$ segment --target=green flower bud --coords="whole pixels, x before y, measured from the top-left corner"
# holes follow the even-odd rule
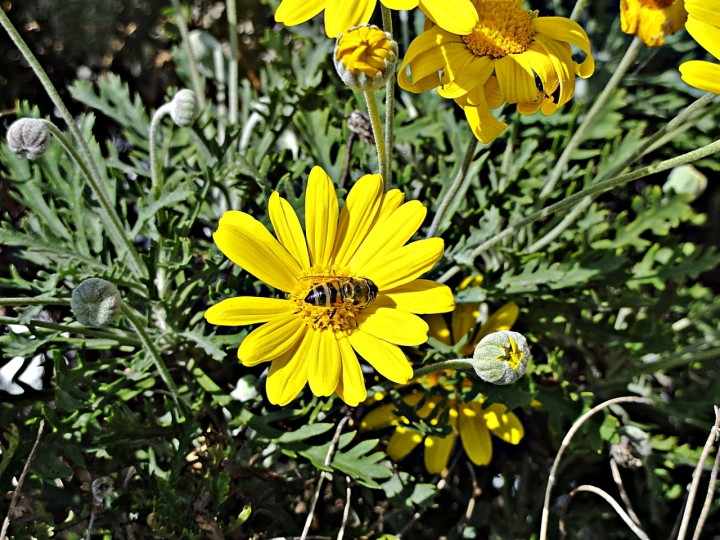
[[[97,278],[91,278],[84,281],[73,291],[71,299],[71,308],[78,321],[85,326],[94,327],[102,327],[114,322],[120,312],[122,303],[120,292],[114,284],[106,280]]]
[[[664,193],[668,193],[672,192],[689,196],[689,200],[694,200],[698,197],[703,194],[707,186],[707,177],[690,164],[686,164],[673,168],[662,188]]]
[[[381,88],[394,72],[398,54],[398,46],[390,34],[373,25],[364,24],[350,29],[346,32],[338,36],[333,56],[335,67],[340,77],[346,85],[355,90],[364,91],[370,91]]]
[[[531,354],[525,337],[521,333],[510,331],[498,331],[485,336],[478,344],[473,354],[473,366],[479,378],[487,382],[500,385],[511,384],[520,378],[524,373]]]
[[[170,104],[171,106],[170,115],[173,121],[179,126],[184,127],[188,127],[192,125],[197,117],[198,109],[198,103],[197,98],[194,92],[188,89],[184,89],[177,92]]]
[[[7,139],[10,150],[14,153],[31,160],[34,160],[42,156],[51,144],[51,133],[44,120],[33,118],[22,118],[15,121],[8,130],[7,135]]]

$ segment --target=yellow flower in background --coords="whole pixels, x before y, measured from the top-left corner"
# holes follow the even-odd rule
[[[443,398],[424,389],[414,391],[402,399],[407,405],[414,406],[426,399],[418,411],[419,418],[427,418],[432,412],[435,418],[429,423],[436,424],[438,418],[447,413],[452,432],[445,437],[429,436],[424,438],[424,461],[426,469],[433,474],[441,473],[446,467],[458,434],[464,449],[471,461],[478,466],[486,465],[492,460],[492,448],[491,433],[511,444],[518,444],[524,436],[524,429],[516,415],[508,411],[505,405],[496,403],[482,409],[484,397],[480,396],[468,404],[452,398],[443,403]],[[492,315],[484,324],[476,328],[476,321],[479,311],[479,304],[464,304],[457,306],[452,315],[451,329],[447,326],[442,316],[432,315],[425,317],[430,326],[430,334],[449,346],[469,335],[468,344],[462,348],[462,354],[471,354],[478,342],[487,335],[496,331],[509,330],[517,318],[519,310],[515,302],[509,302]],[[423,441],[423,436],[409,427],[407,419],[398,415],[395,405],[390,403],[378,407],[367,414],[361,421],[361,429],[373,430],[396,426],[388,444],[387,453],[394,460],[401,460]],[[425,377],[422,382],[431,388],[442,383],[443,374],[436,373]],[[437,407],[444,405],[445,410],[437,411]],[[468,286],[468,279],[460,287]],[[469,385],[470,381],[466,379],[464,384]]]
[[[275,20],[289,26],[298,25],[311,19],[325,10],[325,28],[327,36],[333,38],[354,26],[369,22],[378,0],[283,0],[275,14]],[[471,0],[380,0],[385,7],[396,10],[408,10],[419,7],[440,26],[452,32],[463,35],[469,34],[479,21]]]
[[[685,6],[689,14],[686,25],[686,29],[698,43],[716,58],[720,59],[720,5],[716,2],[712,2],[708,0],[685,0]],[[683,80],[688,84],[699,89],[714,93],[720,94],[720,65],[705,61],[689,61],[680,65],[679,69]]]
[[[398,82],[403,89],[417,93],[436,88],[443,97],[455,100],[463,109],[474,133],[481,142],[490,143],[508,126],[493,116],[491,109],[497,109],[504,103],[517,104],[519,113],[531,114],[541,110],[547,116],[569,101],[574,93],[576,76],[589,77],[594,71],[594,63],[590,51],[590,43],[585,32],[576,22],[560,17],[539,17],[536,11],[522,9],[522,0],[473,0],[480,21],[469,35],[457,35],[438,26],[430,27],[412,42],[398,71]],[[571,45],[579,47],[587,56],[580,65],[573,61]]]
[[[635,35],[649,47],[655,47],[664,45],[665,36],[670,35],[680,30],[684,25],[687,18],[687,13],[683,5],[683,0],[621,0],[620,4],[621,24],[622,31],[628,34]]]
[[[225,255],[252,275],[285,294],[284,298],[241,297],[227,299],[209,308],[204,317],[212,324],[234,326],[265,323],[246,336],[238,350],[239,360],[248,367],[271,360],[266,389],[270,403],[284,405],[292,401],[308,382],[314,395],[328,396],[335,392],[349,405],[356,406],[366,398],[365,384],[357,355],[361,356],[383,376],[397,383],[406,383],[412,376],[413,370],[399,345],[420,345],[427,340],[428,324],[415,314],[441,313],[452,310],[454,301],[450,288],[432,281],[417,279],[437,262],[443,254],[443,241],[439,238],[421,240],[405,245],[421,225],[427,210],[418,200],[403,203],[404,195],[397,189],[383,193],[383,181],[379,175],[367,175],[358,180],[349,193],[341,211],[332,181],[321,167],[314,167],[309,176],[305,200],[305,232],[291,205],[275,191],[269,199],[269,217],[276,235],[272,235],[263,224],[245,212],[229,211],[222,216],[213,239]]]

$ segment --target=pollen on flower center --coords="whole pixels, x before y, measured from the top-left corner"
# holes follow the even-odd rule
[[[468,35],[461,37],[475,56],[489,56],[493,58],[499,58],[512,54],[520,54],[527,50],[535,33],[532,23],[532,14],[524,9],[517,2],[504,0],[488,1],[473,0],[474,4],[478,13],[480,21],[473,31]]]
[[[639,0],[640,4],[650,9],[658,10],[666,8],[673,4],[677,0]]]
[[[288,299],[295,304],[296,313],[302,316],[306,325],[314,329],[329,329],[335,332],[345,331],[356,327],[356,315],[364,306],[355,304],[352,298],[345,297],[342,292],[343,285],[351,281],[353,277],[344,272],[339,272],[334,268],[327,270],[323,269],[311,268],[307,275],[299,278],[298,284],[292,292],[288,293]],[[314,303],[305,301],[312,292]]]

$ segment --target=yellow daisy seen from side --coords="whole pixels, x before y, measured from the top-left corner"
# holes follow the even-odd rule
[[[274,191],[269,201],[269,217],[275,232],[274,237],[264,225],[248,214],[240,211],[227,211],[220,220],[213,240],[228,258],[251,274],[284,294],[283,298],[240,297],[227,299],[209,308],[204,315],[211,324],[236,326],[263,323],[243,340],[238,351],[239,360],[246,366],[272,361],[265,386],[270,403],[284,405],[292,401],[309,381],[310,390],[317,396],[328,396],[335,392],[349,405],[356,406],[367,397],[358,354],[383,376],[397,383],[405,383],[412,377],[413,369],[399,346],[421,344],[427,340],[428,324],[416,314],[442,313],[454,309],[454,300],[450,288],[432,281],[417,279],[437,262],[443,254],[443,241],[439,238],[421,240],[405,245],[421,225],[427,210],[418,200],[403,203],[404,195],[397,189],[383,193],[383,181],[379,175],[366,175],[356,182],[340,211],[333,182],[320,167],[314,167],[309,176],[305,200],[305,230],[289,202]]]
[[[495,118],[491,111],[505,103],[516,104],[520,114],[531,114],[541,110],[547,116],[569,101],[574,93],[576,76],[587,78],[595,71],[587,34],[576,22],[560,17],[539,17],[537,12],[523,9],[521,0],[472,0],[480,20],[469,35],[457,35],[438,26],[430,27],[412,42],[398,71],[398,82],[403,89],[417,93],[436,88],[443,97],[453,99],[462,108],[475,135],[482,143],[490,143],[508,126]],[[579,65],[572,58],[571,44],[579,47],[587,56]]]
[[[680,30],[687,19],[687,13],[683,5],[683,0],[620,0],[621,28],[623,32],[636,36],[649,47],[663,46],[665,37]]]
[[[436,373],[423,378],[423,383],[430,388],[413,391],[402,400],[412,407],[425,400],[418,412],[419,418],[427,418],[432,413],[435,419],[446,414],[453,432],[444,437],[430,436],[424,437],[424,461],[426,469],[434,475],[445,469],[458,435],[466,453],[472,462],[479,466],[487,465],[492,460],[492,448],[491,433],[511,444],[518,444],[524,436],[524,428],[516,415],[508,411],[505,405],[496,403],[483,409],[483,395],[466,404],[451,396],[445,402],[441,396],[432,394],[430,389],[441,384],[447,389],[454,389],[443,384],[444,375]],[[482,326],[475,328],[479,305],[463,304],[457,307],[452,315],[451,329],[447,326],[442,316],[432,315],[425,317],[430,326],[430,334],[447,345],[451,345],[475,330],[461,353],[469,355],[480,340],[492,332],[510,329],[520,312],[514,302],[509,302],[492,315]],[[395,430],[388,443],[387,454],[396,461],[403,459],[423,441],[423,436],[411,428],[407,419],[398,415],[394,404],[386,404],[378,407],[366,415],[361,422],[361,429],[372,430],[395,426]],[[444,407],[442,411],[435,410],[439,407]],[[465,385],[469,385],[470,381],[466,379]],[[432,419],[431,424],[438,422]]]
[[[686,29],[699,44],[717,59],[720,59],[720,2],[705,0],[685,0],[685,6],[689,14],[686,24]],[[679,69],[683,80],[688,84],[704,91],[720,94],[720,64],[704,61],[689,61],[680,65]]]
[[[378,0],[283,0],[275,13],[275,20],[290,27],[308,21],[324,10],[325,14],[325,28],[327,36],[333,38],[354,26],[369,22]],[[385,7],[396,10],[409,10],[420,6],[423,11],[428,14],[442,27],[459,34],[469,34],[477,23],[478,19],[471,0],[380,0]]]

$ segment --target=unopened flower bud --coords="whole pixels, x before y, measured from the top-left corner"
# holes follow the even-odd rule
[[[478,376],[483,380],[493,384],[504,385],[513,383],[524,374],[530,355],[530,351],[525,337],[521,333],[510,331],[500,331],[489,334],[480,341],[473,354],[473,366]]]
[[[10,150],[14,153],[31,160],[34,160],[42,156],[51,144],[51,133],[44,120],[33,118],[22,118],[15,121],[8,130],[7,135],[7,139]]]
[[[120,292],[114,284],[106,280],[97,278],[91,278],[84,281],[73,291],[71,299],[71,307],[78,321],[85,326],[94,327],[102,327],[114,322],[120,312],[122,303]]]
[[[198,103],[197,98],[194,92],[188,89],[182,89],[176,93],[171,102],[171,108],[170,115],[172,119],[178,126],[185,127],[191,126],[195,121],[198,111]]]
[[[336,69],[340,77],[346,85],[355,90],[364,91],[371,91],[380,88],[394,73],[398,55],[398,46],[390,34],[373,25],[361,25],[350,29],[338,37],[334,51],[333,58]]]

